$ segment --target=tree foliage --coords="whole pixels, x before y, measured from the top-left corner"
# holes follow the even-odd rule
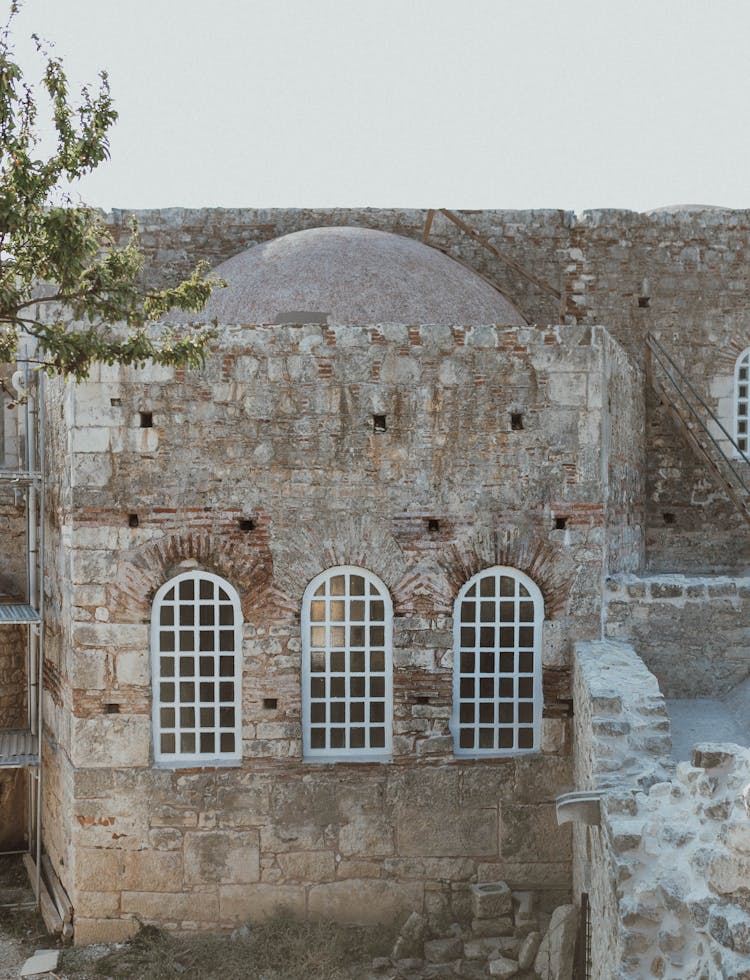
[[[207,278],[207,266],[200,264],[190,277],[172,289],[147,292],[140,283],[144,261],[134,225],[128,246],[117,247],[101,212],[72,202],[69,183],[92,171],[109,158],[109,133],[116,119],[106,72],[101,72],[96,89],[84,87],[77,103],[72,98],[61,58],[53,56],[37,36],[33,37],[44,68],[41,84],[50,106],[55,140],[51,152],[40,154],[39,103],[34,87],[26,82],[13,50],[12,27],[20,2],[13,0],[7,23],[0,32],[0,364],[15,358],[19,339],[25,332],[38,340],[38,360],[50,371],[85,379],[94,361],[138,366],[151,359],[159,364],[201,365],[212,332],[188,330],[182,333],[147,326],[170,309],[201,310],[217,281]]]

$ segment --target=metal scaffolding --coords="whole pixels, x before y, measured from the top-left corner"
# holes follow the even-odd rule
[[[0,769],[25,769],[28,775],[28,804],[26,849],[20,852],[3,852],[27,854],[33,861],[32,886],[38,903],[41,895],[41,828],[42,774],[41,753],[44,617],[45,437],[43,402],[45,376],[25,359],[20,362],[12,381],[18,392],[15,409],[18,413],[18,450],[10,460],[4,450],[0,455],[0,489],[6,487],[14,492],[17,504],[23,507],[25,524],[25,595],[10,602],[0,602],[0,630],[10,626],[24,625],[26,632],[26,722],[24,728],[0,729]],[[9,559],[8,552],[0,556],[0,563]],[[4,410],[0,422],[4,425]]]

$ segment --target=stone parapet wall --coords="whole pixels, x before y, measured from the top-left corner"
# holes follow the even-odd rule
[[[627,873],[620,874],[618,851],[635,846],[631,822],[635,794],[652,784],[669,778],[670,725],[667,710],[656,681],[629,645],[611,641],[575,644],[573,684],[574,701],[574,768],[576,789],[601,790],[601,827],[574,824],[573,898],[585,892],[589,897],[592,920],[592,979],[610,980],[632,975],[622,971],[622,963],[627,954],[629,935],[622,908],[627,884]]]
[[[644,575],[624,574],[608,577],[604,593],[606,633],[608,638],[632,642],[648,667],[657,677],[664,697],[671,698],[721,697],[750,675],[750,579],[746,577],[675,575]]]
[[[428,241],[490,278],[535,323],[571,322],[604,324],[637,361],[643,361],[645,334],[654,332],[715,410],[725,414],[727,384],[731,384],[735,357],[746,347],[750,333],[747,270],[750,259],[750,220],[746,211],[694,210],[648,214],[611,210],[590,211],[579,215],[559,210],[462,212],[462,217],[504,255],[563,294],[560,301],[524,278],[438,213],[433,220]],[[654,570],[732,571],[750,565],[750,540],[733,504],[715,486],[703,463],[694,458],[683,438],[649,392],[646,413],[648,444],[647,565]],[[417,209],[174,209],[112,213],[108,218],[119,240],[126,241],[133,215],[141,226],[143,245],[151,260],[146,273],[151,284],[164,285],[187,273],[200,258],[213,265],[253,245],[290,232],[323,225],[358,225],[421,239],[428,212]]]
[[[693,750],[693,764],[669,762],[669,720],[656,680],[628,645],[611,641],[576,645],[574,673],[576,786],[601,791],[601,826],[576,826],[574,833],[574,893],[588,892],[592,907],[593,979],[600,980],[651,977],[679,980],[687,978],[746,978],[750,973],[750,907],[747,900],[750,853],[750,750],[731,745],[703,744]]]

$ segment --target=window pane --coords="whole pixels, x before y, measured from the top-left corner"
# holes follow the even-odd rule
[[[159,729],[174,728],[174,732],[160,731],[154,733],[156,755],[168,755],[189,760],[235,753],[239,743],[237,735],[240,721],[235,706],[238,691],[240,660],[235,654],[237,635],[232,625],[236,619],[230,586],[220,586],[215,578],[196,572],[179,579],[164,595],[178,595],[177,607],[155,603],[153,618],[160,624],[159,645],[161,649],[174,650],[176,657],[160,656],[158,663],[162,679],[158,685],[159,703],[166,706],[159,709]],[[226,730],[225,749],[217,736],[219,721]],[[224,656],[213,656],[218,639]],[[216,708],[220,697],[224,704],[220,719]],[[226,626],[217,632],[214,627],[219,621]],[[193,653],[197,644],[201,656]],[[172,620],[178,628],[171,628]]]
[[[329,609],[329,621],[334,622],[344,622],[346,618],[345,611],[346,605],[343,600],[332,600]]]
[[[379,586],[368,574],[346,570],[331,570],[306,596],[303,612],[303,653],[305,664],[304,714],[309,728],[307,742],[309,749],[324,752],[351,752],[362,757],[373,750],[384,749],[386,745],[386,695],[390,690],[390,674],[386,675],[386,664],[389,660],[390,624],[386,619],[386,604]],[[374,728],[380,729],[380,734],[373,740]],[[316,728],[326,735],[316,734]]]
[[[454,608],[454,620],[461,618],[457,635],[458,648],[454,651],[454,672],[456,751],[475,754],[495,754],[533,747],[535,728],[541,715],[541,707],[534,702],[537,665],[534,654],[541,622],[536,610],[541,608],[540,596],[533,585],[528,585],[514,572],[488,569],[467,584]],[[469,596],[479,596],[479,601],[471,601]],[[517,732],[524,732],[523,743]]]

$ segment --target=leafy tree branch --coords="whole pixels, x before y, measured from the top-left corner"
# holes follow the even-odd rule
[[[49,370],[83,380],[95,362],[141,365],[150,359],[160,364],[194,366],[202,364],[213,332],[207,329],[178,332],[149,325],[173,308],[200,311],[219,280],[208,278],[206,264],[200,263],[191,276],[174,287],[159,291],[146,291],[142,285],[143,257],[134,225],[127,246],[118,248],[100,211],[72,203],[68,185],[109,159],[109,133],[117,118],[106,73],[101,72],[96,90],[84,86],[77,104],[71,99],[67,76],[61,61],[34,35],[44,66],[42,85],[48,97],[55,137],[53,150],[41,155],[37,95],[25,79],[13,52],[12,27],[21,3],[13,0],[6,25],[0,30],[0,363],[14,360],[20,338],[24,333],[37,339],[40,362]]]

